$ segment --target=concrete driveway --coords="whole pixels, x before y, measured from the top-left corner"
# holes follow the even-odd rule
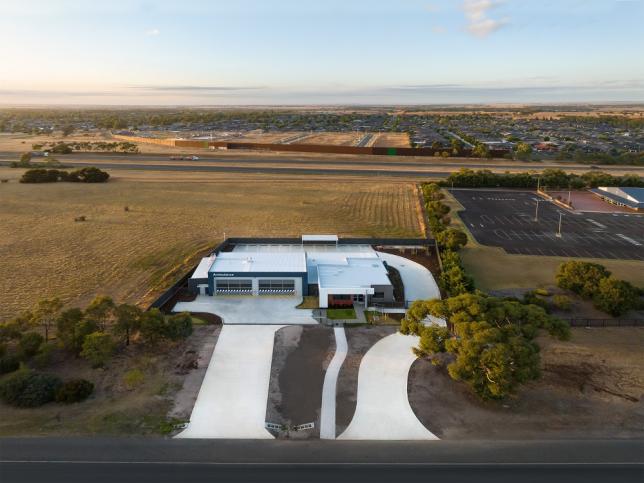
[[[317,320],[312,317],[313,311],[309,309],[299,309],[295,307],[302,302],[302,297],[272,297],[264,296],[260,297],[242,296],[217,296],[199,295],[193,302],[178,302],[172,310],[176,312],[186,311],[195,312],[205,312],[215,314],[222,318],[224,324],[278,325],[309,325],[318,324]]]
[[[408,301],[436,299],[440,299],[440,291],[433,276],[429,270],[423,266],[406,258],[388,253],[378,252],[378,257],[385,261],[391,266],[399,271],[405,288],[405,299]]]
[[[337,438],[347,440],[434,440],[438,438],[424,427],[415,415],[408,401],[407,386],[409,369],[416,358],[411,349],[418,344],[419,337],[408,336],[397,333],[388,336],[377,342],[364,356],[359,367],[356,411],[347,429]]]
[[[275,332],[283,326],[276,325],[270,326],[227,325],[223,326],[192,412],[189,425],[176,438],[270,439],[274,437],[264,428]]]

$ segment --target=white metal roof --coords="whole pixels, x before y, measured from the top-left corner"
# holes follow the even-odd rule
[[[252,273],[267,272],[287,272],[306,273],[306,262],[304,252],[234,252],[220,252],[210,268],[209,272],[228,272],[232,273],[239,272],[248,272]]]
[[[377,258],[347,258],[344,264],[319,264],[317,268],[319,288],[324,289],[345,289],[370,287],[374,285],[392,285],[387,275],[387,271],[382,261]]]
[[[336,235],[302,235],[302,241],[305,242],[338,242],[338,236]]]
[[[208,278],[208,272],[215,259],[215,255],[211,255],[213,256],[202,258],[202,259],[193,273],[190,279],[204,279]]]

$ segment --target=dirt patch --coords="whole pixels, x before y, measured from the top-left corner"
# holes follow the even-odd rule
[[[543,378],[522,388],[516,396],[502,402],[482,402],[463,384],[453,381],[446,373],[445,368],[437,367],[424,360],[418,360],[412,366],[409,377],[409,392],[410,404],[423,424],[436,435],[445,439],[488,439],[631,438],[644,436],[644,368],[641,348],[644,344],[644,330],[636,328],[613,329],[572,329],[573,336],[571,342],[560,342],[545,336],[540,338]]]
[[[307,327],[297,326],[288,326],[276,332],[267,407],[267,421],[282,424],[297,425],[311,422],[315,422],[315,429],[289,434],[290,439],[319,438],[319,423],[322,392],[325,370],[334,348],[333,333],[328,327],[314,326]],[[280,434],[274,433],[279,437],[287,437],[284,433]]]
[[[191,338],[187,347],[175,366],[175,373],[184,376],[182,386],[175,395],[172,409],[168,412],[169,417],[181,420],[189,420],[193,408],[203,381],[221,330],[221,324],[214,327],[198,328],[200,336]],[[201,317],[207,314],[192,314]]]
[[[205,321],[208,325],[220,325],[223,323],[221,317],[217,315],[211,313],[199,312],[190,312],[190,315]]]
[[[363,357],[372,346],[381,339],[397,331],[397,327],[385,326],[364,326],[345,329],[348,345],[348,352],[338,377],[336,403],[336,434],[340,434],[346,429],[354,415],[356,407],[358,377],[359,367]]]

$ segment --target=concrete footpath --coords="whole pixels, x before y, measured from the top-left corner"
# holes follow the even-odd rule
[[[337,383],[339,373],[348,351],[348,345],[344,328],[335,326],[334,331],[336,346],[334,355],[326,371],[323,386],[320,419],[320,439],[335,439],[336,435],[336,405]]]

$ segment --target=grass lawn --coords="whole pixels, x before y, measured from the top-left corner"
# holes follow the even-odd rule
[[[356,314],[354,308],[339,309],[327,309],[327,318],[332,320],[351,319],[357,319]]]
[[[303,299],[302,303],[297,306],[296,308],[301,309],[314,309],[319,308],[319,298],[316,296],[304,296]]]
[[[549,256],[535,256],[507,254],[502,248],[479,245],[456,214],[464,208],[445,190],[446,196],[444,203],[451,207],[452,225],[465,230],[468,235],[468,245],[462,249],[460,253],[465,270],[475,279],[476,287],[484,291],[517,288],[530,288],[555,285],[555,273],[560,263],[570,260],[570,258]],[[574,260],[591,261],[605,266],[615,277],[626,280],[638,286],[644,286],[644,262],[631,260],[589,259],[574,258]]]

